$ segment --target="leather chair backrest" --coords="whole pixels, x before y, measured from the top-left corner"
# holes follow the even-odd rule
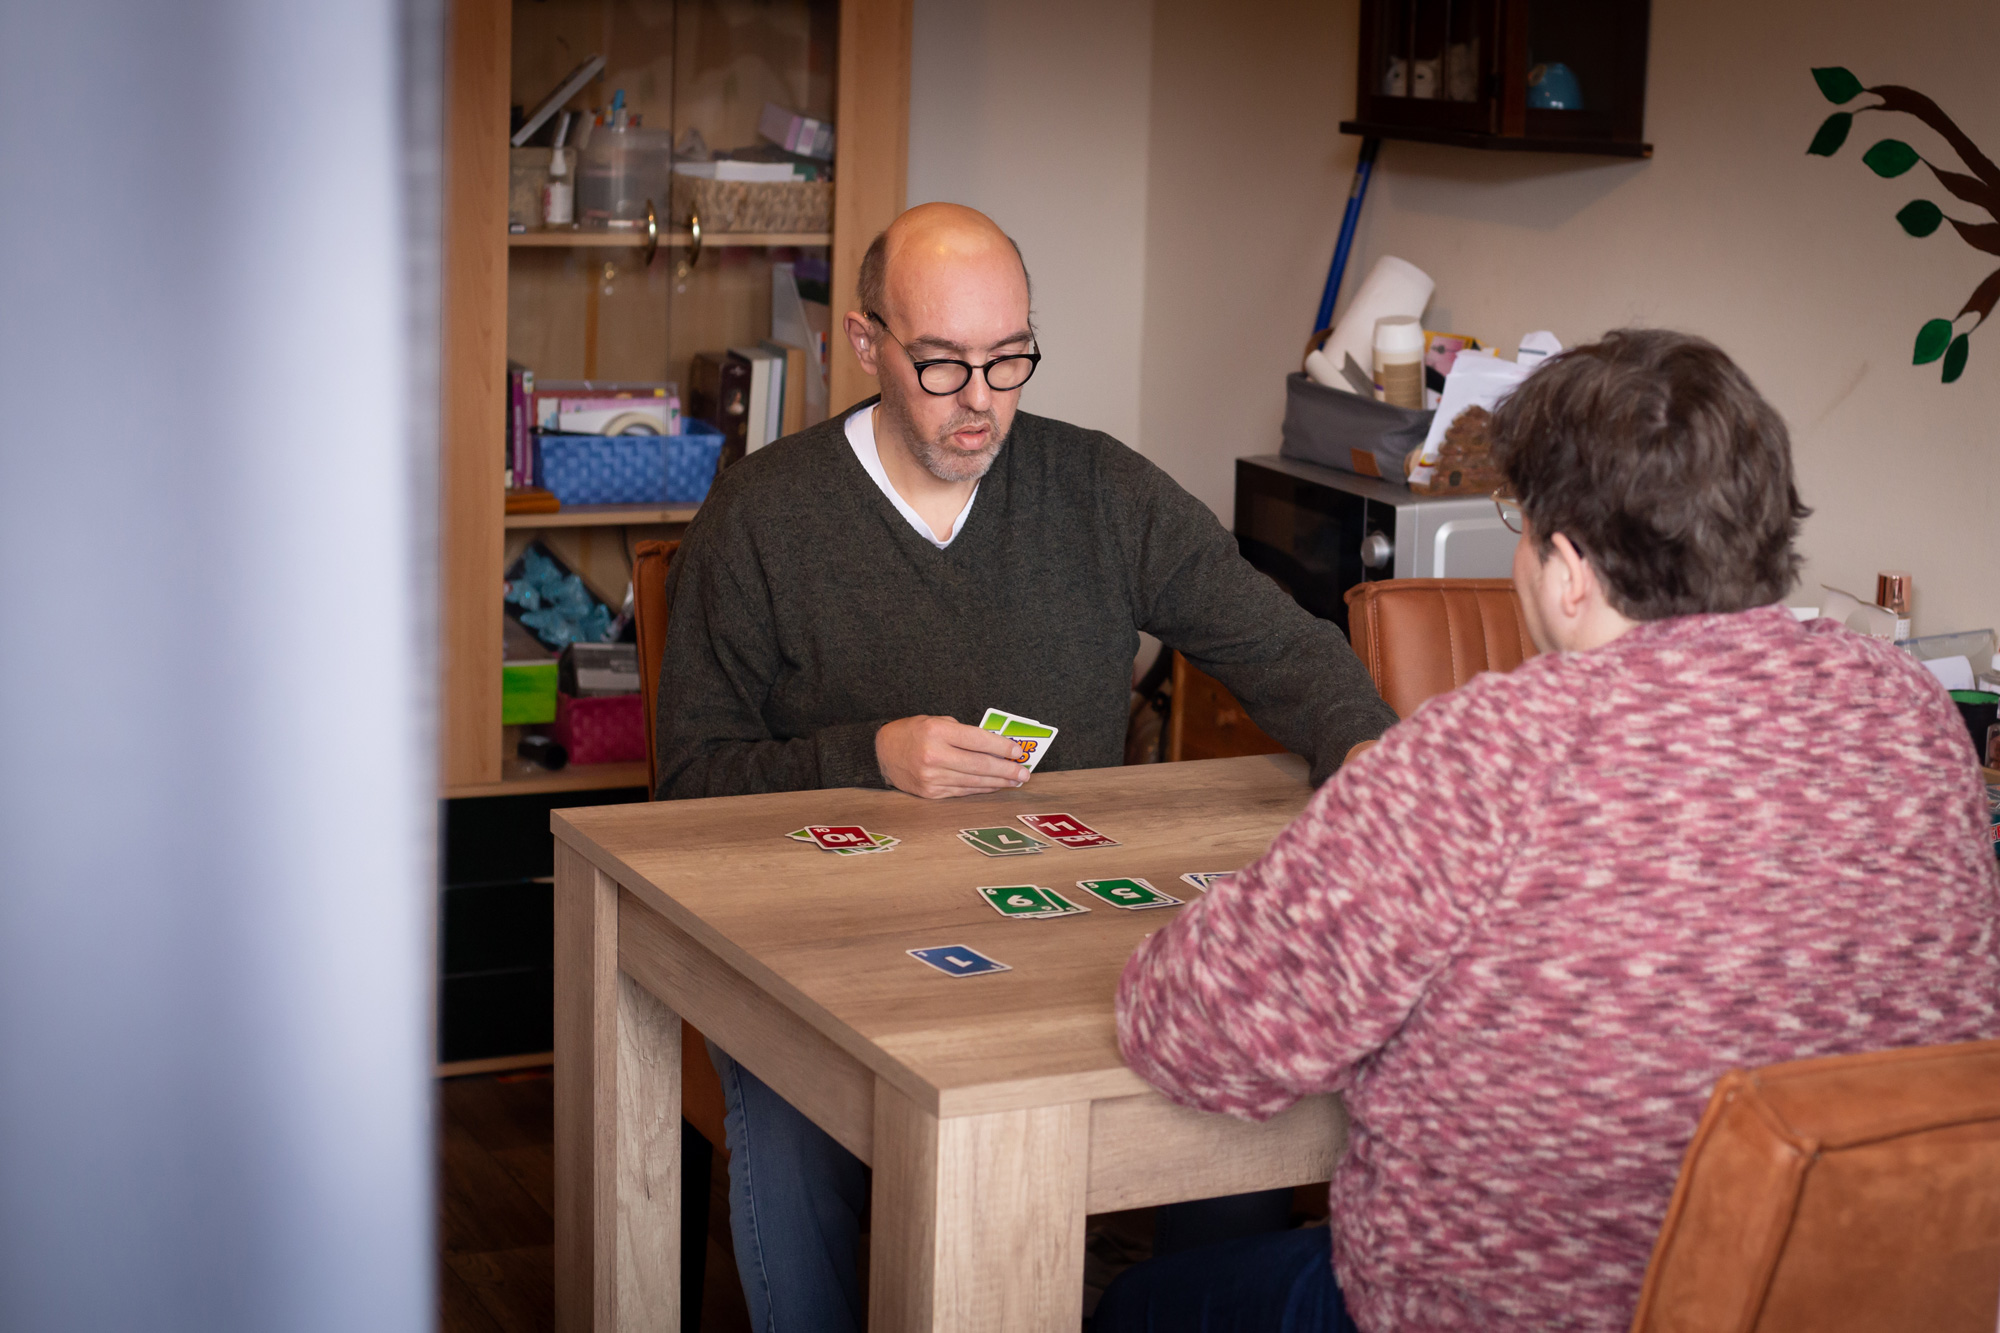
[[[1718,1083],[1690,1146],[1655,1248],[1632,1327],[1633,1333],[1830,1333],[1841,1330],[1893,1333],[1993,1333],[2000,1304],[2000,1039],[1809,1060],[1726,1074]]]
[[[1502,579],[1404,579],[1361,583],[1346,591],[1350,642],[1382,696],[1400,718],[1408,717],[1425,699],[1460,687],[1482,671],[1508,671],[1536,653],[1512,583]]]
[[[646,721],[649,798],[658,788],[657,753],[658,690],[668,618],[667,580],[680,541],[646,540],[635,546],[632,575],[636,637]],[[682,1039],[683,1089],[683,1117],[706,1138],[717,1152],[726,1155],[725,1104],[719,1078],[707,1054],[701,1034],[684,1021]]]
[[[649,795],[657,789],[657,709],[659,674],[668,618],[667,581],[672,559],[678,549],[679,541],[644,540],[636,545],[632,573],[635,627],[646,722]]]

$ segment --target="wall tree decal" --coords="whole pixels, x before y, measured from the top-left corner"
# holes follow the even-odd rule
[[[2000,257],[2000,170],[1929,97],[1897,84],[1866,87],[1845,67],[1824,67],[1810,71],[1822,93],[1832,103],[1843,106],[1866,94],[1882,100],[1834,113],[1821,125],[1807,151],[1813,155],[1833,157],[1845,143],[1857,114],[1880,111],[1909,114],[1939,134],[1957,154],[1966,172],[1944,170],[1899,139],[1881,139],[1862,155],[1862,162],[1883,179],[1898,177],[1922,161],[1944,189],[1958,200],[1984,209],[1992,221],[1968,222],[1946,215],[1937,204],[1923,199],[1911,201],[1894,216],[1911,237],[1928,237],[1947,221],[1969,246]],[[1956,317],[1931,319],[1920,328],[1915,341],[1913,363],[1919,365],[1942,359],[1942,382],[1951,383],[1961,377],[1969,355],[1969,338],[2000,303],[2000,268],[1979,283]],[[1969,314],[1978,316],[1964,332],[1955,332],[1956,322]]]

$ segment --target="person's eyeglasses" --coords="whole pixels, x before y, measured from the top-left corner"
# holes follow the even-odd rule
[[[950,396],[964,389],[976,369],[982,372],[989,387],[996,392],[1007,392],[1021,388],[1033,374],[1041,358],[1038,351],[997,357],[979,366],[957,359],[934,359],[917,361],[878,314],[868,311],[868,317],[880,326],[905,354],[916,371],[920,388],[934,396]]]
[[[1523,533],[1524,516],[1520,501],[1509,493],[1505,486],[1492,492],[1492,497],[1504,525],[1512,532],[1518,535]]]

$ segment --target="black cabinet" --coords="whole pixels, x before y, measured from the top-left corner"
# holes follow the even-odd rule
[[[443,802],[438,1005],[438,1061],[447,1063],[549,1052],[553,1041],[553,844],[548,815],[552,809],[645,800],[644,788],[458,799]]]
[[[1356,118],[1341,124],[1342,132],[1372,137],[1411,139],[1490,149],[1574,152],[1650,157],[1651,145],[1644,140],[1645,83],[1650,14],[1648,0],[1361,0]]]

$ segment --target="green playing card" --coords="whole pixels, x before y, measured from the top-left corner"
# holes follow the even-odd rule
[[[995,708],[988,708],[979,725],[981,729],[997,733],[1016,742],[1019,747],[1024,765],[1032,772],[1039,764],[1058,734],[1058,728]]]
[[[1005,737],[1042,739],[1053,738],[1058,729],[994,709],[989,709],[980,724],[982,729],[998,732]]]
[[[1077,881],[1077,887],[1114,906],[1133,910],[1178,905],[1183,901],[1158,891],[1143,879],[1133,878]]]
[[[959,830],[959,836],[971,846],[989,855],[1013,855],[1040,852],[1045,845],[1016,828],[1009,826]]]
[[[1066,915],[1087,913],[1090,909],[1072,902],[1053,889],[1043,889],[1044,896],[1059,910],[1052,915]]]
[[[1036,885],[981,887],[977,890],[995,910],[1008,917],[1021,917],[1062,913],[1063,909],[1051,902],[1048,894]]]

